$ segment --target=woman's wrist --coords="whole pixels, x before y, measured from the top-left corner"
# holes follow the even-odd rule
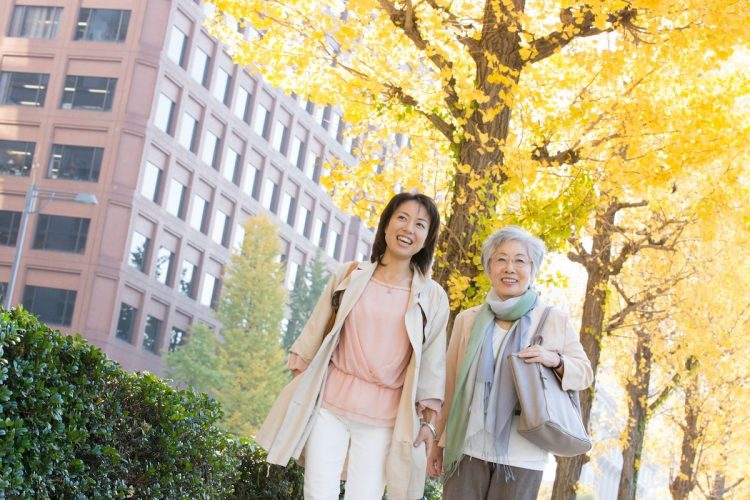
[[[437,432],[436,427],[429,421],[423,420],[419,423],[421,427],[426,427],[430,430],[431,434],[432,432],[433,440],[437,440]]]

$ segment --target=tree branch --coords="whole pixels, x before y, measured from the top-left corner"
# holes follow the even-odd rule
[[[389,97],[397,99],[404,105],[413,107],[415,111],[416,111],[428,119],[448,140],[452,140],[456,128],[438,116],[434,113],[428,113],[420,109],[417,100],[410,95],[405,93],[400,87],[392,84],[385,84]]]

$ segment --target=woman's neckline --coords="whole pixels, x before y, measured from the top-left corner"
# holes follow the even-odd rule
[[[411,286],[401,285],[395,285],[384,282],[372,276],[371,281],[388,289],[388,293],[390,293],[390,290],[400,290],[409,291]]]

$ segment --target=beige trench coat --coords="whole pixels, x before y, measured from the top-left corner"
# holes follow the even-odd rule
[[[299,459],[322,401],[321,394],[328,371],[329,362],[336,348],[344,321],[360,297],[376,268],[376,263],[362,263],[346,278],[349,262],[340,266],[324,290],[300,336],[290,349],[309,364],[307,369],[288,384],[281,392],[255,439],[268,453],[268,462],[285,466],[291,458]],[[436,282],[415,271],[411,286],[411,296],[405,316],[406,328],[413,350],[407,369],[386,465],[386,481],[389,500],[408,500],[422,497],[426,475],[426,459],[424,445],[414,449],[413,443],[420,428],[415,403],[424,399],[444,399],[445,375],[446,329],[449,312],[448,296]],[[336,290],[344,290],[332,332],[324,338],[324,330],[332,312],[331,299]],[[427,319],[423,329],[422,310]]]

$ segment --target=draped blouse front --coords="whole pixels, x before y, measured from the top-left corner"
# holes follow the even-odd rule
[[[412,351],[404,320],[410,297],[410,288],[390,286],[371,278],[359,299],[345,321],[339,343],[332,357],[323,398],[323,407],[337,414],[365,424],[388,427],[394,425],[407,367]]]

